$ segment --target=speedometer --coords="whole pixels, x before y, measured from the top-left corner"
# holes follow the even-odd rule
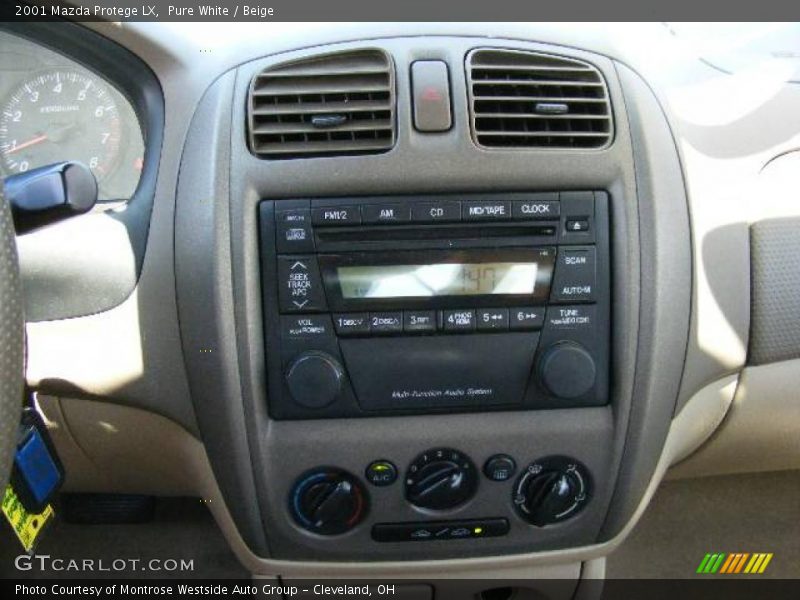
[[[91,76],[77,71],[60,70],[45,73],[28,80],[14,91],[2,109],[0,116],[0,153],[6,171],[11,174],[24,172],[37,167],[68,160],[80,161],[89,167],[100,182],[114,167],[119,153],[121,124],[118,109],[106,85]]]

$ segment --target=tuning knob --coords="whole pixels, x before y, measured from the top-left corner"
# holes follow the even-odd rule
[[[410,503],[418,507],[434,510],[444,510],[456,507],[471,499],[477,489],[478,474],[475,466],[469,458],[461,452],[446,448],[439,448],[423,453],[412,462],[408,469],[405,488],[406,498]]]
[[[342,390],[344,372],[340,363],[333,357],[325,353],[317,351],[309,351],[301,354],[292,361],[286,372],[286,382],[292,397],[297,403],[305,407],[315,409],[324,407],[335,401],[339,396]]]
[[[513,501],[521,517],[533,525],[542,526],[568,519],[581,510],[589,498],[589,479],[585,468],[575,461],[566,457],[550,457],[531,463],[515,484]]]
[[[298,479],[293,488],[290,498],[290,509],[297,523],[307,530],[324,535],[333,535],[343,533],[355,527],[363,518],[367,510],[366,492],[355,477],[344,471],[333,468],[320,468],[310,472]]]
[[[590,391],[594,386],[596,375],[596,367],[593,357],[580,345],[573,342],[563,341],[552,346],[543,353],[538,362],[538,370],[539,380],[548,392],[554,396],[564,399],[572,399],[582,396]]]

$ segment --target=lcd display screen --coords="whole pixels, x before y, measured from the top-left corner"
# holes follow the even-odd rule
[[[458,296],[509,295],[533,295],[536,286],[538,262],[484,262],[480,263],[454,263],[365,266],[340,266],[336,268],[342,299],[365,299]]]

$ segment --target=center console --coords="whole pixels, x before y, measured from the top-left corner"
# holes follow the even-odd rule
[[[496,567],[579,563],[631,523],[653,475],[674,410],[687,339],[691,278],[688,222],[680,169],[669,128],[650,89],[632,70],[604,55],[562,46],[458,36],[403,36],[309,47],[243,63],[213,85],[197,111],[183,160],[176,216],[176,269],[182,340],[198,424],[219,487],[239,533],[265,573],[342,575],[471,573],[479,557],[486,576]]]

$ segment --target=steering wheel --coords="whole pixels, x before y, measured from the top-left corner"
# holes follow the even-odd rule
[[[24,326],[22,293],[19,274],[15,238],[15,231],[10,209],[5,200],[2,183],[0,181],[0,498],[5,488],[8,479],[16,445],[17,429],[21,413],[23,387],[24,351]]]

